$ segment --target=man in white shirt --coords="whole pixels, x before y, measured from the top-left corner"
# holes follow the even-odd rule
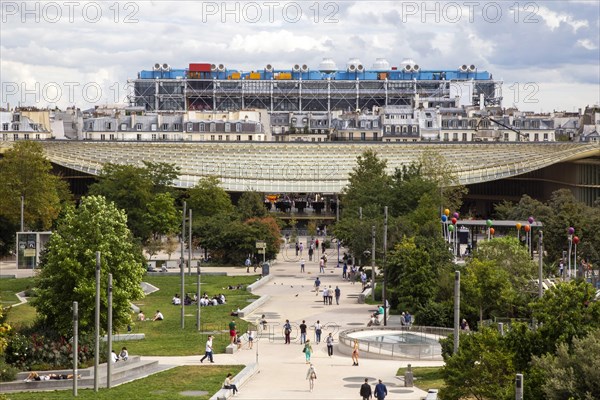
[[[212,342],[213,338],[211,334],[207,340],[205,348],[205,356],[200,360],[201,364],[207,357],[211,363],[214,363],[213,357]]]
[[[156,313],[153,318],[152,321],[162,321],[164,318],[163,314],[158,310],[157,309]]]

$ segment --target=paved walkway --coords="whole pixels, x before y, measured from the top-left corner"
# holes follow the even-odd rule
[[[416,388],[403,388],[403,382],[396,378],[398,368],[408,366],[442,366],[442,361],[408,361],[381,360],[361,358],[358,366],[353,366],[349,355],[339,355],[336,343],[333,357],[328,357],[325,342],[325,330],[320,344],[313,343],[314,354],[311,358],[317,373],[314,392],[310,392],[306,374],[308,369],[299,339],[292,334],[292,344],[284,344],[282,326],[286,319],[297,326],[304,319],[309,327],[309,339],[314,342],[314,329],[310,329],[318,319],[324,325],[337,325],[334,336],[337,343],[337,332],[365,325],[374,306],[365,304],[358,304],[356,298],[361,290],[360,284],[352,284],[342,279],[342,268],[334,268],[338,249],[328,251],[328,267],[324,274],[320,274],[317,260],[310,262],[305,250],[306,272],[300,273],[299,258],[293,248],[281,252],[270,270],[274,280],[254,292],[259,295],[270,295],[270,300],[245,319],[254,323],[264,313],[268,322],[268,329],[260,334],[252,350],[245,349],[232,354],[215,354],[215,364],[246,364],[258,360],[260,372],[245,384],[234,398],[255,400],[274,399],[280,400],[307,399],[359,399],[359,388],[366,377],[373,386],[376,379],[382,379],[388,388],[388,399],[418,400],[425,396],[425,392]],[[316,276],[320,277],[321,285],[339,286],[341,291],[340,305],[324,305],[321,294],[316,295],[312,287]],[[143,357],[144,360],[156,360],[165,365],[200,365],[200,355],[185,357]],[[245,267],[229,268],[210,267],[211,271],[226,271],[231,275],[246,275]],[[204,343],[199,343],[197,348],[202,348]]]

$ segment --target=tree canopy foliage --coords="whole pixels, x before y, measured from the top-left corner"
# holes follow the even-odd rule
[[[59,221],[56,229],[46,246],[46,250],[40,265],[41,269],[36,284],[38,291],[33,303],[39,315],[41,324],[65,336],[72,332],[72,301],[79,301],[79,326],[82,334],[92,332],[94,328],[96,251],[101,251],[101,326],[106,327],[107,294],[106,287],[109,272],[113,274],[113,326],[117,329],[130,322],[130,301],[139,299],[144,296],[140,285],[145,269],[145,262],[140,248],[134,244],[132,235],[127,226],[127,218],[124,211],[120,210],[111,202],[100,196],[83,197],[78,208],[69,207]]]
[[[52,167],[49,161],[45,158],[42,147],[39,143],[30,141],[18,141],[0,159],[0,222],[0,254],[7,252],[14,242],[15,232],[20,228],[21,202],[21,195],[24,199],[24,211],[23,216],[25,228],[31,230],[49,230],[54,222],[58,218],[63,202],[70,200],[71,196],[66,183],[58,176],[51,173]]]
[[[91,186],[89,191],[90,195],[100,195],[115,203],[118,208],[125,210],[129,227],[135,237],[145,242],[152,237],[173,232],[177,229],[178,221],[174,198],[169,187],[178,176],[179,169],[171,164],[161,163],[144,162],[144,167],[129,165],[105,164],[99,177],[99,181]],[[152,214],[153,218],[147,219]]]

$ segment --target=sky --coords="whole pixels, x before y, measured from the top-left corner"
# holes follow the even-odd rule
[[[229,68],[247,71],[261,69],[268,63],[283,70],[300,63],[315,69],[324,57],[332,58],[341,69],[349,58],[358,58],[368,70],[377,58],[385,58],[393,66],[397,66],[406,58],[412,59],[424,69],[454,69],[463,64],[472,64],[493,74],[494,79],[503,81],[503,107],[517,107],[523,111],[549,112],[556,110],[575,111],[588,105],[600,104],[600,1],[484,1],[480,0],[450,1],[178,1],[59,1],[29,2],[0,0],[0,107],[23,105],[67,107],[74,104],[83,109],[95,106],[127,102],[128,79],[135,78],[139,70],[150,70],[156,62],[169,64],[174,68],[185,68],[193,62],[223,63]]]

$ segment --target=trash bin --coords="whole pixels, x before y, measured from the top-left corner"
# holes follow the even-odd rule
[[[269,263],[266,262],[262,264],[262,275],[263,277],[269,275],[269,270],[270,266]]]

